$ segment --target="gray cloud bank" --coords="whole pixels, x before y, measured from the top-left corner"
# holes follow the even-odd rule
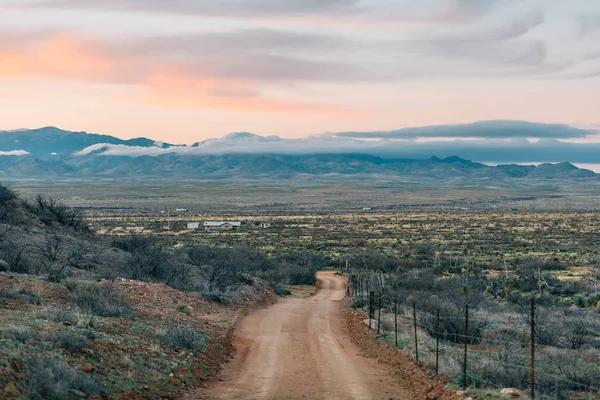
[[[372,139],[405,139],[428,138],[481,138],[494,139],[517,138],[545,138],[568,139],[582,138],[598,134],[598,131],[590,129],[581,129],[561,124],[545,124],[522,121],[483,121],[470,124],[446,125],[423,127],[404,128],[399,130],[372,132],[350,132],[334,133],[329,135],[338,137]]]
[[[471,18],[481,15],[498,6],[514,3],[520,0],[421,0],[417,2],[410,0],[397,0],[385,4],[377,0],[168,0],[35,0],[28,3],[36,7],[52,7],[62,9],[85,9],[124,10],[154,12],[163,12],[213,16],[262,17],[308,16],[316,17],[329,16],[371,18],[380,18],[382,14],[388,14],[394,11],[403,11],[391,14],[403,19],[436,20],[456,9],[462,10],[462,18]]]
[[[85,38],[82,49],[97,49],[99,54],[124,61],[99,76],[94,76],[94,80],[111,83],[135,83],[166,70],[190,76],[256,80],[260,83],[291,85],[300,81],[319,82],[381,82],[452,77],[514,77],[593,78],[599,75],[598,48],[591,39],[599,21],[593,10],[600,10],[600,6],[591,4],[580,10],[590,12],[574,21],[590,40],[574,42],[568,47],[548,33],[557,28],[563,28],[547,16],[556,0],[545,5],[539,2],[524,0],[398,0],[390,3],[377,0],[66,0],[24,1],[19,8],[31,9],[78,10],[82,9],[193,14],[200,17],[227,16],[236,17],[240,14],[254,18],[270,18],[280,22],[269,26],[278,28],[258,29],[241,26],[230,31],[189,33],[177,35],[163,35],[159,30],[152,36]],[[19,34],[5,30],[0,32],[0,45],[21,48],[38,45],[44,38],[44,32]],[[366,21],[377,28],[383,23],[400,24],[404,21],[427,22],[398,31],[358,36],[356,28]],[[283,27],[281,23],[285,18],[299,16],[313,24],[317,19],[331,30]],[[245,89],[240,91],[244,96],[259,95]],[[352,18],[338,25],[339,18]]]
[[[169,148],[149,147],[135,147],[123,145],[97,144],[78,152],[74,156],[88,156],[93,155],[138,157],[171,154],[186,156],[213,154],[330,154],[355,153],[368,154],[390,158],[425,159],[432,156],[445,157],[454,155],[475,161],[488,162],[552,162],[569,161],[575,163],[600,163],[600,143],[589,143],[581,144],[561,141],[557,138],[580,138],[599,133],[593,130],[579,129],[563,125],[550,125],[529,123],[517,121],[487,121],[467,125],[408,128],[404,134],[391,134],[386,136],[381,133],[339,134],[316,135],[300,139],[287,139],[276,136],[265,137],[248,133],[231,134],[222,138],[209,140],[190,146],[184,146]],[[484,138],[479,140],[430,141],[426,142],[414,140],[421,137],[433,137]],[[536,142],[528,142],[527,137],[541,138]]]

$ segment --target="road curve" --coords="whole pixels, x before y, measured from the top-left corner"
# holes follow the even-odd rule
[[[254,312],[243,320],[235,340],[237,350],[235,359],[226,367],[221,380],[199,394],[199,398],[218,399],[309,399],[406,399],[411,397],[401,383],[396,381],[376,362],[360,355],[359,349],[351,343],[342,319],[340,300],[344,298],[346,279],[331,272],[318,272],[317,294],[308,298],[287,298],[270,307]]]

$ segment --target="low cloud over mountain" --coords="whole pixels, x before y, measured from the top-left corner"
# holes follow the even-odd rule
[[[66,174],[76,176],[148,176],[152,174],[193,176],[197,174],[237,175],[258,174],[326,174],[330,173],[421,174],[430,175],[443,160],[445,169],[449,163],[462,167],[447,169],[461,176],[496,176],[528,176],[534,172],[526,167],[508,170],[464,161],[469,160],[492,163],[534,163],[570,161],[574,163],[589,164],[599,163],[600,142],[580,143],[575,141],[593,140],[598,131],[563,125],[552,125],[513,121],[488,121],[464,125],[409,128],[386,132],[353,132],[321,134],[299,139],[289,139],[276,136],[265,137],[247,132],[236,133],[190,145],[171,145],[145,138],[124,140],[109,136],[65,131],[55,128],[0,132],[0,168],[4,175]],[[593,175],[573,167],[558,171],[550,168],[549,176],[589,177]],[[437,176],[445,175],[438,171]]]
[[[233,133],[220,138],[196,143],[191,146],[164,147],[146,146],[134,146],[124,143],[100,142],[74,153],[75,157],[90,154],[127,157],[156,156],[172,153],[189,156],[193,155],[265,153],[274,154],[340,154],[355,153],[375,155],[388,158],[403,158],[424,159],[432,156],[445,157],[454,155],[473,160],[487,162],[558,162],[567,160],[578,163],[599,163],[600,143],[571,143],[563,140],[592,138],[600,132],[594,129],[582,129],[566,125],[532,123],[521,121],[485,121],[471,124],[409,128],[384,132],[348,132],[317,135],[299,139],[288,139],[277,136],[265,137],[250,133]]]

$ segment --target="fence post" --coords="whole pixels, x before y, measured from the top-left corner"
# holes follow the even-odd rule
[[[373,319],[375,319],[375,292],[370,290],[369,295],[369,328],[370,330],[373,325],[372,324]]]
[[[394,302],[394,320],[395,338],[395,342],[396,350],[398,347],[398,338],[397,319],[397,299],[395,299]]]
[[[468,341],[468,325],[469,317],[468,315],[469,307],[467,303],[465,313],[465,322],[464,345],[464,349],[463,372],[463,389],[467,389],[467,363]]]
[[[418,345],[417,329],[416,312],[416,303],[413,303],[413,313],[414,331],[415,351],[416,360],[417,364],[419,362]]]
[[[352,277],[348,276],[347,283],[347,288],[346,292],[348,298],[351,298],[351,293],[350,289],[351,283],[351,278]]]
[[[379,292],[378,307],[378,316],[377,331],[378,336],[380,333],[381,317],[382,299],[382,294],[383,293]]]
[[[359,279],[359,290],[361,302],[361,310],[364,309],[364,290],[363,286],[364,284],[362,276],[360,276]]]
[[[535,300],[532,296],[530,305],[531,317],[531,375],[531,399],[534,400],[535,398],[535,323],[534,319],[535,315]]]
[[[437,309],[436,328],[436,358],[435,371],[436,375],[438,375],[439,367],[439,329],[440,315],[440,311],[441,310]]]

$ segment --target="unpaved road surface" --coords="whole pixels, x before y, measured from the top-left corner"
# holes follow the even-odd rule
[[[361,356],[360,351],[349,339],[341,312],[341,300],[345,293],[345,279],[330,272],[319,272],[318,277],[318,289],[314,296],[306,298],[286,298],[274,305],[251,314],[242,322],[235,341],[237,351],[235,359],[227,366],[220,381],[198,394],[196,398],[224,399],[409,399],[413,397],[402,383],[394,380],[390,374],[373,360]]]

